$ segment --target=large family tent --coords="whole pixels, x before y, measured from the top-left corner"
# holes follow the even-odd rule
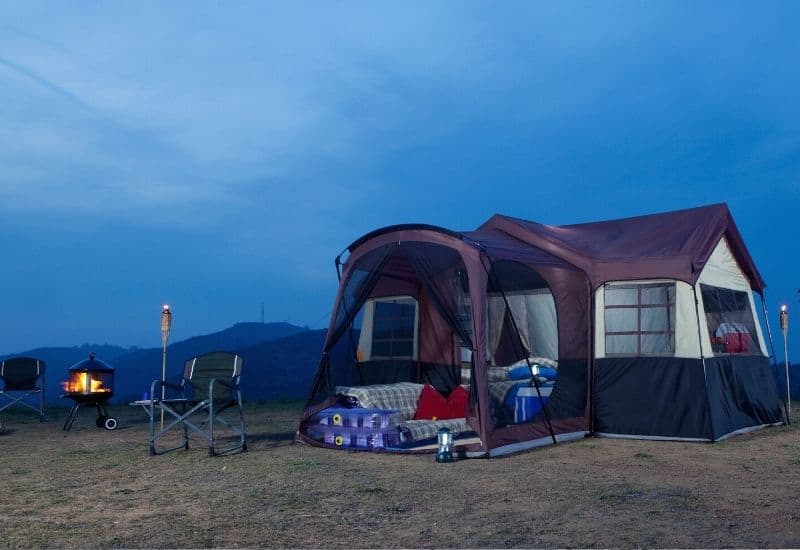
[[[725,204],[681,211],[573,226],[552,226],[496,215],[475,231],[460,232],[424,225],[393,226],[375,231],[353,242],[336,261],[340,283],[320,363],[298,433],[299,440],[323,446],[411,451],[431,449],[439,428],[450,428],[459,453],[468,456],[493,456],[592,434],[598,435],[716,441],[733,433],[782,422],[781,409],[752,293],[763,294],[764,285]]]

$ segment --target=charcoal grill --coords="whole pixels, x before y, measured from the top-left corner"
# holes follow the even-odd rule
[[[61,397],[71,399],[73,403],[63,427],[64,432],[70,430],[81,405],[95,406],[98,413],[95,426],[109,430],[117,429],[118,424],[117,420],[109,415],[105,403],[113,396],[114,382],[114,369],[104,362],[95,358],[95,353],[90,353],[87,359],[73,365],[68,371],[68,379],[61,384],[65,392]]]

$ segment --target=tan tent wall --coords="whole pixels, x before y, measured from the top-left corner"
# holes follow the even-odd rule
[[[767,356],[765,340],[761,326],[760,318],[755,307],[752,289],[749,282],[732,253],[726,239],[722,237],[718,243],[708,261],[704,267],[698,280],[697,292],[699,305],[700,323],[703,335],[702,342],[704,357],[713,356],[710,339],[708,331],[704,329],[707,325],[701,292],[698,284],[704,284],[746,292],[748,296],[751,310],[753,314],[759,348],[762,355]]]
[[[664,283],[675,283],[676,287],[675,300],[675,357],[700,358],[700,347],[698,343],[697,318],[694,305],[694,299],[691,286],[685,282],[666,279],[646,279],[633,281],[612,281],[607,284],[641,284]],[[604,286],[600,286],[595,292],[595,358],[606,358],[605,347],[605,325],[604,314],[605,310],[604,291]]]
[[[698,305],[697,311],[694,304],[695,298],[692,286],[682,281],[672,281],[668,279],[648,279],[632,281],[611,281],[607,284],[642,284],[674,282],[676,286],[675,323],[675,357],[686,358],[696,358],[713,356],[710,337],[706,329],[707,325],[699,284],[704,284],[747,292],[753,314],[759,347],[762,355],[767,355],[765,341],[749,283],[730,250],[725,237],[721,237],[701,273],[696,286]],[[605,358],[604,285],[595,290],[595,358]],[[698,310],[699,312],[699,333],[698,330]]]

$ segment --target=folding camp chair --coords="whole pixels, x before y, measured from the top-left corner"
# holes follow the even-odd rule
[[[226,352],[213,352],[192,359],[186,362],[181,383],[176,384],[159,380],[152,381],[149,406],[150,424],[150,455],[163,454],[180,448],[189,449],[189,432],[197,433],[208,441],[209,457],[238,450],[247,451],[240,382],[243,362],[241,356]],[[215,447],[215,423],[225,425],[238,441],[220,450]],[[182,445],[161,449],[157,448],[157,441],[176,428],[183,428]],[[221,414],[233,407],[238,408],[238,421],[224,418]],[[167,420],[158,428],[160,413],[164,413]],[[162,400],[162,388],[171,394]]]
[[[7,398],[11,401],[0,406],[0,412],[16,404],[30,408],[38,413],[41,421],[45,422],[44,403],[44,382],[45,362],[34,358],[26,357],[16,357],[5,360],[0,363],[0,377],[3,381],[4,385],[0,392],[0,396]],[[38,403],[34,405],[30,403],[30,396],[38,394]]]

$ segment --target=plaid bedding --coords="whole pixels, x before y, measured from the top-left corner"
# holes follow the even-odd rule
[[[335,388],[336,394],[354,399],[359,407],[367,408],[399,410],[404,421],[413,419],[417,408],[418,401],[424,385],[407,382],[399,383],[351,387],[340,386]]]
[[[335,390],[337,395],[345,398],[351,406],[374,409],[387,409],[399,411],[403,420],[398,427],[402,442],[415,442],[428,440],[436,437],[439,428],[446,427],[451,429],[454,436],[472,431],[465,419],[433,420],[413,420],[424,384],[405,382],[399,383],[348,387],[339,385]],[[510,390],[524,382],[524,380],[508,380],[508,372],[517,365],[502,367],[489,367],[488,372],[490,397],[502,407]],[[532,358],[532,363],[556,367],[557,363],[549,359]],[[462,385],[469,384],[469,369],[462,369]]]
[[[506,395],[510,389],[519,384],[524,382],[524,380],[505,380],[503,381],[493,382],[489,384],[489,392],[492,399],[500,404],[505,402]]]
[[[528,362],[523,359],[511,365],[505,366],[487,366],[487,378],[489,383],[499,382],[508,380],[508,372],[520,366],[527,366]],[[558,362],[552,359],[541,357],[530,357],[529,359],[532,366],[538,365],[555,369],[558,369]],[[462,367],[461,372],[461,385],[469,385],[471,382],[471,367]]]
[[[430,439],[436,438],[438,430],[443,427],[449,428],[455,437],[463,433],[472,431],[464,418],[459,419],[437,420],[408,420],[402,423],[398,426],[401,442],[419,442]]]

